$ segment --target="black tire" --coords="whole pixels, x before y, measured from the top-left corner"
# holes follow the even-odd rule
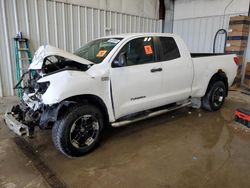
[[[209,85],[205,95],[202,99],[202,108],[208,111],[216,111],[220,109],[224,102],[226,96],[227,90],[225,84],[221,81],[216,80],[216,81],[211,82]]]
[[[54,144],[57,149],[65,155],[69,157],[78,157],[86,154],[94,150],[98,146],[100,139],[102,135],[104,124],[103,116],[99,109],[95,106],[90,104],[84,104],[82,105],[72,106],[64,113],[59,118],[55,123],[52,129],[52,139]]]

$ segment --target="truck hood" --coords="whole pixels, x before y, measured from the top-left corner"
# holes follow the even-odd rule
[[[40,46],[37,51],[36,51],[34,56],[32,62],[29,67],[29,70],[36,70],[41,69],[43,65],[43,61],[46,57],[54,55],[55,56],[60,56],[65,58],[68,59],[75,61],[82,64],[88,65],[93,64],[93,63],[87,60],[73,54],[65,51],[63,50],[50,45],[43,45],[45,46]]]

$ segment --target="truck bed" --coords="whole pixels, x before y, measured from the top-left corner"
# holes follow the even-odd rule
[[[192,97],[202,97],[204,94],[206,89],[210,79],[213,75],[215,73],[219,70],[223,71],[227,75],[228,81],[228,85],[231,86],[236,75],[237,66],[234,61],[235,54],[195,54],[192,59],[195,72],[193,84],[192,89]]]

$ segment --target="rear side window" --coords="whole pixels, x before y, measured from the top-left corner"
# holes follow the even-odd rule
[[[160,61],[166,61],[176,59],[180,57],[180,55],[178,47],[175,41],[172,37],[159,37],[159,43],[161,51],[160,56]]]

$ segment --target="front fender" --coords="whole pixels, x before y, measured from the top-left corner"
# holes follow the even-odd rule
[[[93,78],[89,75],[84,72],[76,71],[69,71],[65,70],[51,75],[46,76],[38,80],[38,83],[45,82],[50,82],[49,86],[46,91],[42,96],[42,100],[44,104],[48,105],[52,105],[53,104],[58,103],[69,97],[81,94],[89,94],[90,91],[91,93],[91,88],[90,84],[93,82]]]
[[[71,97],[81,95],[94,95],[100,98],[105,104],[108,111],[109,116],[110,120],[114,120],[111,99],[110,87],[110,83],[109,79],[102,79],[107,77],[108,73],[101,76],[94,77],[85,72],[79,71],[73,71],[67,70],[50,75],[41,78],[38,82],[50,82],[49,86],[45,93],[41,96],[42,102],[46,105],[52,105],[60,102]]]

